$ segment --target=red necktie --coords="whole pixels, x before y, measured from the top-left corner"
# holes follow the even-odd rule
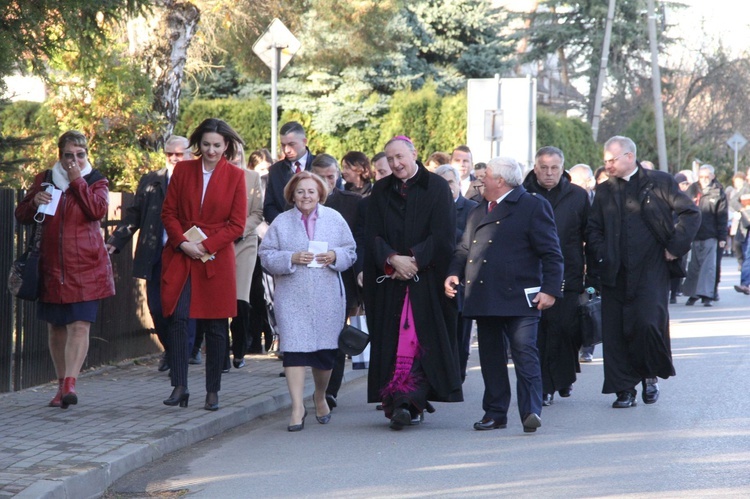
[[[296,173],[300,173],[301,171],[301,165],[299,161],[295,162],[295,164],[296,169],[295,172]]]
[[[488,213],[492,211],[497,205],[497,202],[495,201],[490,201],[488,207]]]

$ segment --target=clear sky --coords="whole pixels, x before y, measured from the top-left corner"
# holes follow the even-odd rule
[[[733,54],[737,55],[742,52],[750,52],[750,3],[745,0],[679,0],[689,7],[679,10],[670,11],[667,16],[667,21],[671,26],[670,33],[678,34],[683,40],[682,46],[692,49],[697,49],[704,45],[710,46],[721,41]]]

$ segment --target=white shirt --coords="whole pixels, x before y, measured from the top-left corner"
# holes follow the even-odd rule
[[[201,202],[201,208],[205,197],[206,190],[212,175],[215,170],[215,167],[213,170],[209,171],[206,170],[202,162],[203,180],[203,188]]]

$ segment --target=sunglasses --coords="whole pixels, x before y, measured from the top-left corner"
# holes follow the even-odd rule
[[[84,152],[79,152],[74,154],[72,153],[63,153],[64,160],[65,159],[70,160],[76,158],[81,159],[85,159],[88,153]]]
[[[165,152],[166,157],[170,157],[174,156],[178,158],[180,158],[184,157],[184,153],[180,152]]]

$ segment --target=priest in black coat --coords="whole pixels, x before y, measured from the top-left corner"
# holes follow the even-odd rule
[[[586,231],[588,250],[593,256],[601,280],[604,377],[603,393],[618,394],[613,408],[627,408],[636,405],[637,386],[640,382],[643,387],[642,397],[646,404],[656,403],[659,395],[657,376],[666,379],[676,373],[672,363],[669,329],[668,300],[671,268],[677,268],[676,261],[688,251],[700,224],[700,213],[694,203],[681,191],[673,177],[665,172],[643,169],[636,159],[636,144],[627,137],[613,136],[604,145],[604,161],[609,179],[598,185]]]
[[[428,401],[459,402],[463,400],[455,333],[456,308],[443,294],[442,285],[455,245],[456,212],[450,190],[445,180],[427,170],[417,162],[417,153],[410,139],[399,136],[386,143],[385,152],[393,174],[375,183],[369,201],[365,234],[364,291],[371,346],[368,385],[368,403],[382,402],[386,417],[391,419],[390,428],[397,430],[420,421],[424,410],[433,410]]]

